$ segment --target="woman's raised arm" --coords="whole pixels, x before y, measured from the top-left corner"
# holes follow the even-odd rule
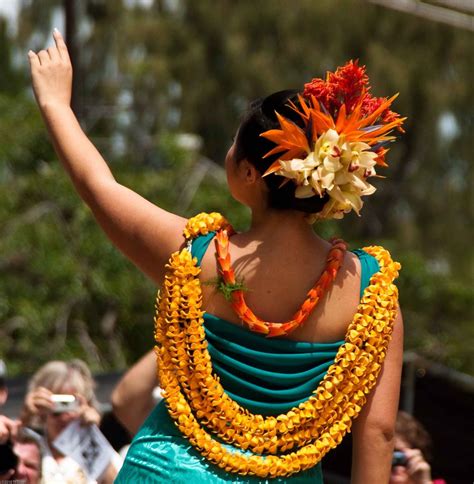
[[[37,102],[59,158],[70,176],[79,194],[91,209],[100,225],[114,244],[145,273],[158,283],[162,280],[164,265],[170,254],[181,245],[185,219],[161,209],[131,190],[117,183],[106,162],[82,130],[70,106],[72,87],[72,67],[67,48],[61,35],[56,29],[53,34],[55,45],[36,54],[32,50],[28,53],[31,69],[33,88]]]

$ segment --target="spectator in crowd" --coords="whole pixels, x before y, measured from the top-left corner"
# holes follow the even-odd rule
[[[406,412],[400,411],[397,416],[395,431],[394,456],[394,464],[391,471],[390,484],[446,484],[443,479],[432,479],[431,468],[430,464],[428,463],[431,459],[431,438],[420,422]]]
[[[83,361],[75,359],[69,362],[57,361],[52,361],[46,364],[37,371],[30,380],[21,419],[24,424],[41,428],[44,434],[44,443],[45,451],[42,462],[44,482],[73,482],[78,484],[84,482],[90,483],[95,482],[87,478],[84,470],[69,456],[64,456],[54,447],[53,442],[69,424],[78,418],[83,425],[100,424],[100,415],[98,409],[98,404],[94,391],[95,383],[88,367]],[[106,470],[99,480],[100,483],[112,482],[120,466],[120,459],[116,453]],[[53,395],[71,395],[75,397],[76,408],[68,408],[63,411],[57,408],[53,400]]]
[[[35,436],[33,432],[23,429],[20,425],[20,421],[10,419],[5,416],[0,416],[0,482],[21,482],[31,484],[39,484],[41,477],[42,455],[42,448],[39,436]]]

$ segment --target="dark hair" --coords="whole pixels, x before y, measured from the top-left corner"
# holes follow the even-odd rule
[[[403,411],[398,411],[395,429],[395,434],[404,439],[408,443],[411,448],[419,449],[427,461],[431,461],[432,456],[431,452],[432,442],[430,436],[421,423],[408,413]]]
[[[272,163],[278,159],[278,154],[263,158],[276,144],[259,135],[267,130],[279,128],[279,124],[275,112],[277,112],[300,127],[304,127],[303,119],[287,104],[292,101],[298,106],[297,90],[285,90],[274,93],[267,97],[258,99],[250,103],[249,107],[240,124],[235,141],[235,155],[237,162],[246,158],[262,175]],[[302,199],[294,197],[296,186],[292,181],[280,186],[287,178],[274,174],[264,177],[264,179],[269,189],[269,204],[271,208],[297,210],[307,213],[315,213],[320,212],[330,196],[321,197],[318,195]]]

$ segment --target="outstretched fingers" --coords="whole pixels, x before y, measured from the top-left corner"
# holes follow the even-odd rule
[[[31,50],[28,53],[31,67],[40,66],[46,66],[51,60],[54,64],[61,61],[67,65],[71,63],[67,47],[61,34],[57,29],[53,29],[53,36],[55,45],[36,53]]]
[[[46,49],[41,50],[36,54],[32,51],[28,52],[31,69],[32,79],[32,84],[36,99],[40,107],[48,106],[58,104],[70,105],[72,89],[72,67],[64,40],[59,32],[56,30],[53,32],[54,44]]]
[[[55,45],[43,50],[39,51],[37,54],[31,50],[27,53],[30,60],[30,63],[32,66],[37,65],[46,65],[49,61],[56,62],[65,61],[66,63],[70,63],[70,60],[67,48],[63,39],[62,35],[55,29],[53,32],[53,36],[55,41]]]

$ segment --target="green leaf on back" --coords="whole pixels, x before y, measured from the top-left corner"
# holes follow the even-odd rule
[[[204,282],[202,283],[205,285],[210,285],[215,286],[217,290],[221,292],[227,301],[230,301],[232,298],[232,292],[241,290],[246,291],[250,290],[245,286],[244,280],[237,281],[233,284],[227,283],[220,277],[217,277]]]

